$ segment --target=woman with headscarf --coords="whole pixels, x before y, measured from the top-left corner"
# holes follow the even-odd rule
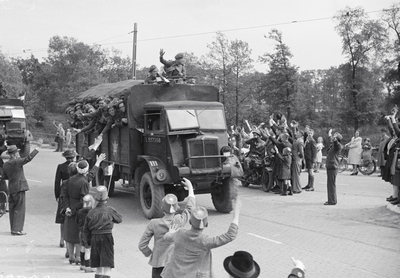
[[[63,206],[65,209],[65,214],[66,216],[64,226],[65,224],[65,231],[64,238],[67,244],[69,255],[69,260],[70,264],[74,263],[79,265],[80,261],[80,256],[76,253],[80,252],[79,226],[76,221],[77,209],[78,205],[82,202],[83,197],[89,193],[89,183],[86,177],[89,171],[89,165],[87,161],[83,160],[76,165],[76,169],[77,173],[69,178],[65,187],[63,187]]]

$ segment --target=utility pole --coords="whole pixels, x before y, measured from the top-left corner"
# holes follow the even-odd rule
[[[136,80],[136,55],[137,37],[137,23],[134,23],[134,31],[132,32],[133,34],[133,46],[132,63],[132,79],[135,80]]]

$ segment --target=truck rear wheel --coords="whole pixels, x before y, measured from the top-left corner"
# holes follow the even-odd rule
[[[214,206],[218,212],[224,213],[228,213],[232,211],[233,207],[232,206],[232,200],[237,198],[238,184],[241,182],[236,178],[228,178],[224,180],[223,179],[223,183],[215,192],[211,193]]]
[[[162,200],[165,196],[164,187],[161,185],[154,185],[150,172],[146,172],[142,177],[140,184],[140,201],[143,212],[145,216],[149,219],[155,218],[159,218],[163,216],[161,205]]]

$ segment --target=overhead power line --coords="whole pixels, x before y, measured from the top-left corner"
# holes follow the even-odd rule
[[[213,34],[217,32],[221,32],[223,33],[230,32],[247,30],[278,26],[293,24],[298,23],[305,23],[310,22],[321,21],[335,18],[332,15],[331,17],[327,17],[311,19],[301,20],[296,20],[285,22],[277,23],[262,25],[246,27],[239,28],[229,29],[214,31],[210,31],[197,33],[177,35],[161,37],[150,38],[144,39],[139,39],[138,42],[152,41],[159,40],[179,38],[197,36]],[[28,49],[22,51],[24,52],[10,54],[13,56],[20,54],[38,52],[42,52],[47,51],[47,48],[39,48],[37,49]],[[106,41],[111,39],[128,35],[134,31],[105,39],[99,40],[91,44],[98,44],[99,42]],[[129,41],[125,41],[108,43],[101,44],[102,46],[109,45],[115,45],[119,44],[132,43],[130,39]],[[376,11],[365,12],[368,14],[380,12],[383,10],[374,10]]]

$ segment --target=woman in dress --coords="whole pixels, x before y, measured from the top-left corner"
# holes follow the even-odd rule
[[[362,143],[362,139],[359,135],[359,131],[357,130],[349,143],[348,142],[345,146],[349,148],[349,154],[348,156],[349,162],[353,167],[353,171],[351,175],[357,175],[358,173],[358,168],[361,163]]]
[[[322,162],[322,150],[324,147],[323,143],[323,139],[322,137],[318,137],[316,147],[317,151],[316,158],[316,170],[315,168],[314,172],[318,173]]]
[[[79,227],[76,220],[77,213],[76,209],[82,201],[83,197],[89,193],[89,183],[86,176],[89,171],[89,165],[86,160],[82,160],[76,165],[76,169],[77,173],[75,175],[71,175],[66,184],[63,188],[63,206],[66,210],[65,211],[66,218],[64,224],[65,231],[64,238],[67,244],[68,251],[69,255],[69,260],[70,264],[74,263],[79,265],[80,261],[80,257],[79,254],[80,250]]]

